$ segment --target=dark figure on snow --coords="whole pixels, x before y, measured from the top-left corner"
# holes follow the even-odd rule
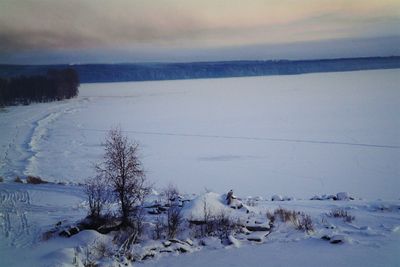
[[[232,199],[236,198],[233,196],[233,190],[231,189],[227,194],[226,199],[227,201],[227,205],[231,205],[232,201]]]

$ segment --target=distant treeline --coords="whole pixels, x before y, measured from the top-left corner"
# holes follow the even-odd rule
[[[25,76],[21,76],[9,78],[0,78],[0,106],[14,105],[21,104],[27,105],[33,102],[43,102],[58,101],[64,99],[68,99],[77,96],[78,92],[78,88],[80,83],[78,74],[76,70],[69,68],[65,69],[49,69],[45,75]]]
[[[104,64],[51,65],[0,65],[0,77],[12,77],[20,75],[41,75],[45,74],[49,68],[57,69],[72,68],[78,72],[81,83],[106,82],[141,81],[166,80],[207,78],[240,77],[251,76],[280,75],[288,75],[308,73],[327,72],[336,72],[362,70],[387,69],[400,68],[400,56],[385,57],[348,58],[334,59],[308,60],[278,60],[256,61],[230,61],[208,62],[166,63]]]

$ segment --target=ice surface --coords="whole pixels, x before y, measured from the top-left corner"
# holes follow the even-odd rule
[[[141,145],[141,155],[148,177],[160,187],[173,182],[186,192],[200,192],[206,187],[222,193],[232,188],[245,194],[254,194],[269,197],[273,194],[289,195],[295,197],[310,197],[311,195],[347,191],[352,195],[369,198],[398,198],[400,185],[400,122],[398,118],[400,111],[400,70],[379,70],[341,73],[328,73],[288,76],[121,83],[82,84],[78,98],[65,101],[7,108],[5,112],[0,112],[0,174],[10,181],[17,175],[38,175],[47,180],[80,182],[92,174],[92,163],[99,159],[103,151],[102,143],[107,130],[114,126],[120,126],[130,138],[137,140]]]

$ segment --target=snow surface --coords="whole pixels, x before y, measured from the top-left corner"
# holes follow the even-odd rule
[[[400,112],[400,70],[385,70],[281,76],[148,82],[82,84],[78,98],[64,101],[26,106],[11,107],[0,113],[0,175],[11,181],[17,175],[37,175],[49,180],[79,182],[93,174],[92,163],[100,159],[103,149],[101,145],[107,130],[114,126],[120,126],[130,138],[137,140],[141,145],[141,154],[148,177],[160,187],[173,182],[186,192],[200,192],[206,187],[215,191],[240,190],[245,194],[255,194],[270,198],[273,193],[299,198],[319,194],[347,191],[356,196],[367,198],[399,199],[400,178],[400,121],[397,116]]]
[[[400,70],[382,70],[340,73],[330,73],[287,76],[131,83],[83,84],[78,98],[64,101],[6,108],[0,111],[0,174],[6,181],[0,184],[0,266],[72,266],[77,254],[82,253],[89,243],[110,238],[91,231],[84,231],[71,238],[53,237],[46,241],[42,239],[44,232],[54,228],[56,223],[70,225],[85,216],[87,208],[81,186],[75,185],[92,174],[91,164],[101,157],[103,150],[102,144],[106,131],[113,126],[121,126],[125,133],[140,143],[143,162],[149,178],[160,188],[172,181],[184,192],[201,193],[205,188],[225,193],[232,188],[255,217],[251,224],[267,211],[282,207],[310,214],[316,225],[316,231],[310,235],[282,226],[258,244],[235,239],[232,246],[216,248],[215,241],[210,239],[204,242],[213,245],[186,255],[167,255],[137,264],[147,266],[287,266],[400,266],[400,204],[399,199],[400,177],[400,121],[397,116],[400,112]],[[186,205],[184,214],[201,216],[204,198],[214,210],[225,209],[222,195],[209,192]],[[36,175],[50,181],[67,182],[67,185],[49,184],[36,185],[18,184],[11,181],[17,176]],[[351,223],[326,216],[334,208],[344,208],[357,218]],[[355,197],[355,201],[305,200],[315,195],[328,196],[339,192],[350,192],[339,195]],[[324,235],[343,240],[343,244],[334,245],[320,238]],[[288,196],[282,201],[269,201],[273,195]],[[243,211],[233,209],[232,214],[247,216]],[[104,261],[103,266],[114,264]]]
[[[266,220],[265,212],[281,208],[304,212],[310,215],[314,224],[315,231],[309,234],[296,230],[292,225],[276,221],[272,232],[265,237],[266,232],[254,232],[248,236],[242,234],[229,238],[233,244],[225,247],[218,238],[212,237],[192,241],[203,245],[195,248],[183,244],[187,250],[185,254],[169,253],[154,254],[156,258],[135,263],[134,266],[261,266],[269,265],[277,266],[399,266],[400,262],[400,201],[367,201],[363,200],[345,201],[331,201],[299,200],[278,202],[265,200],[243,199],[245,204],[252,200],[252,205],[240,210],[231,210],[229,214],[248,222],[249,226],[255,224],[262,225]],[[47,240],[41,238],[44,232],[54,228],[56,222],[61,221],[63,225],[70,225],[85,216],[86,208],[79,186],[44,185],[9,184],[2,187],[0,198],[1,202],[0,231],[0,266],[64,266],[68,267],[81,266],[83,255],[99,241],[112,246],[112,236],[100,234],[92,230],[85,230],[70,238],[54,236]],[[202,208],[198,205],[199,200],[206,200],[208,206],[214,212],[218,212],[223,205],[223,195],[211,192],[198,196],[184,206],[184,211],[191,214],[197,214]],[[157,247],[163,247],[160,241],[147,240],[132,249],[143,254]],[[355,217],[351,223],[329,216],[329,212],[339,208],[345,210]],[[100,266],[120,266],[111,258],[102,258]],[[342,244],[333,244],[320,238],[328,235],[334,240],[343,240]],[[260,242],[246,241],[251,238],[260,238]]]

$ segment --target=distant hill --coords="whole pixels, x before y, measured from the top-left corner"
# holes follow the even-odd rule
[[[279,60],[257,61],[231,61],[209,62],[175,63],[145,63],[123,64],[89,64],[67,65],[0,65],[0,77],[6,78],[24,75],[26,76],[47,74],[48,69],[63,69],[67,67],[75,69],[79,74],[81,83],[106,82],[139,81],[190,79],[255,76],[276,75],[287,75],[322,72],[336,72],[361,70],[384,69],[400,68],[400,56],[386,57],[350,58],[332,59],[310,60]]]

